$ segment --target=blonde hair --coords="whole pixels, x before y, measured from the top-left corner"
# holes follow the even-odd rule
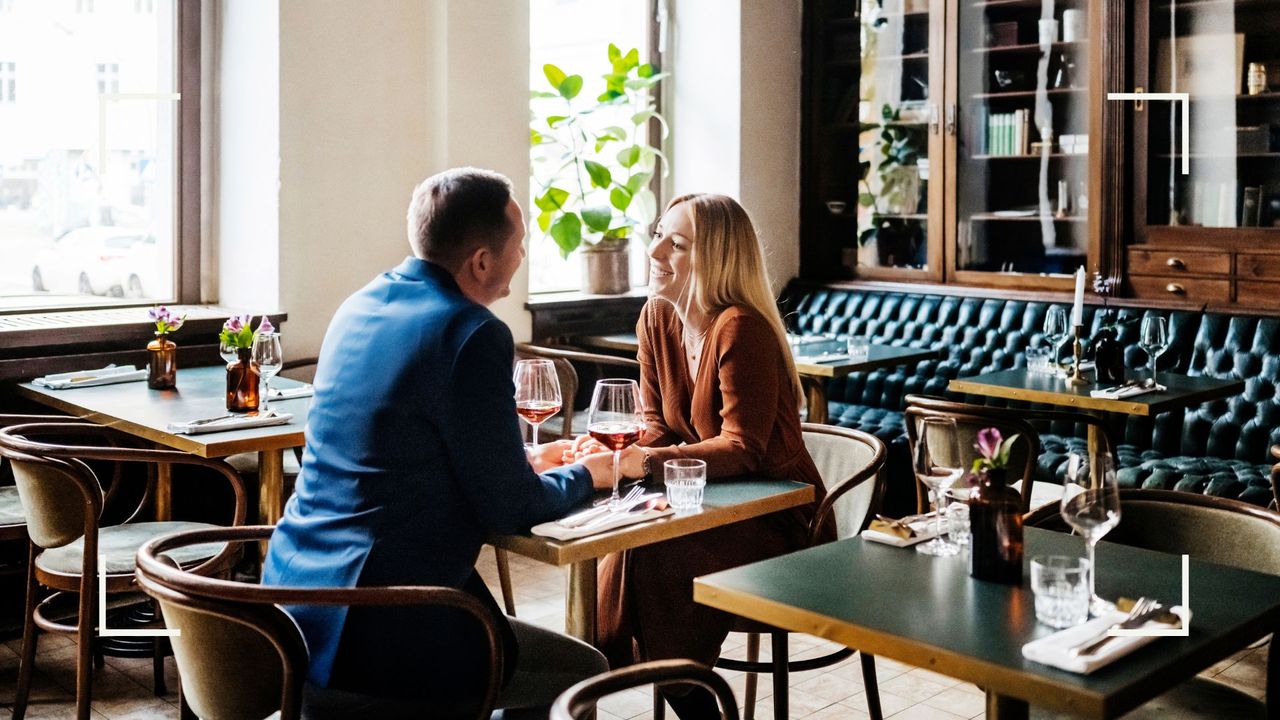
[[[783,322],[777,307],[764,267],[764,251],[747,212],[737,201],[724,195],[693,193],[675,197],[668,203],[666,210],[686,202],[689,206],[695,236],[690,247],[692,275],[690,300],[694,307],[709,317],[713,317],[730,306],[744,306],[751,309],[766,321],[772,330],[784,361],[786,374],[798,404],[803,401],[800,381],[787,340]]]

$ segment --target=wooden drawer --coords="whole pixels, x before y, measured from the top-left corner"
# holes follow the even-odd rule
[[[1264,279],[1280,280],[1280,255],[1242,254],[1237,255],[1237,279],[1242,280]]]
[[[1230,255],[1226,252],[1185,251],[1176,249],[1149,249],[1140,245],[1128,247],[1128,270],[1130,274],[1145,275],[1199,275],[1226,276],[1230,274]]]
[[[1176,300],[1193,302],[1197,304],[1210,303],[1230,303],[1230,281],[1226,279],[1220,280],[1191,278],[1182,276],[1167,276],[1131,276],[1129,280],[1135,298],[1150,300]]]
[[[1238,304],[1245,306],[1267,308],[1275,308],[1280,307],[1280,282],[1265,282],[1238,280],[1236,286]]]

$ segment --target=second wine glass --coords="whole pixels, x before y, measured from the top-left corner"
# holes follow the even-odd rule
[[[1140,347],[1148,354],[1150,366],[1150,379],[1153,386],[1158,385],[1157,376],[1157,359],[1169,346],[1167,321],[1163,316],[1149,315],[1143,318],[1140,330]]]
[[[932,555],[956,555],[959,551],[959,545],[948,542],[942,537],[942,523],[946,508],[946,492],[960,476],[962,471],[962,461],[958,443],[956,423],[952,417],[924,417],[919,421],[917,438],[914,449],[913,466],[917,479],[931,490],[936,499],[935,538],[927,542],[916,546],[916,552]]]
[[[260,407],[261,412],[267,411],[269,402],[268,398],[270,393],[269,380],[281,370],[283,365],[283,358],[282,347],[279,335],[273,332],[259,332],[254,337],[252,349],[252,359],[258,366],[261,378]]]
[[[643,427],[643,410],[638,384],[631,379],[604,379],[596,383],[588,416],[588,432],[595,439],[613,452],[613,487],[609,505],[616,509],[621,503],[619,488],[621,451],[639,440]]]
[[[539,426],[562,409],[562,398],[554,363],[548,359],[525,359],[517,362],[514,373],[516,413],[531,426],[532,445],[537,447]]]
[[[1057,370],[1060,357],[1061,344],[1068,339],[1070,331],[1068,325],[1068,319],[1066,309],[1058,304],[1050,307],[1044,321],[1043,330],[1047,341],[1054,350],[1050,361],[1052,366]]]
[[[1119,523],[1121,514],[1119,495],[1113,460],[1110,453],[1104,450],[1095,451],[1088,455],[1069,454],[1067,461],[1063,495],[1060,507],[1062,517],[1086,542],[1090,572],[1089,585],[1091,614],[1097,616],[1114,609],[1114,604],[1099,597],[1096,592],[1096,572],[1095,549],[1097,542]]]

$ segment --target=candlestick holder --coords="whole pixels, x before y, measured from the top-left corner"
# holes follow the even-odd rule
[[[1082,348],[1081,336],[1083,329],[1082,325],[1074,325],[1073,340],[1073,357],[1070,375],[1067,379],[1067,383],[1072,386],[1081,386],[1090,384],[1090,382],[1083,374],[1081,370]]]

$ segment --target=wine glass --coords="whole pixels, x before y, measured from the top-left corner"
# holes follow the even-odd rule
[[[259,332],[254,337],[252,349],[252,359],[258,366],[262,383],[260,397],[260,411],[265,412],[268,408],[269,380],[282,369],[283,361],[283,356],[281,343],[279,335],[273,332]]]
[[[1107,450],[1096,450],[1087,455],[1073,453],[1068,456],[1063,495],[1060,506],[1062,518],[1086,540],[1090,572],[1089,585],[1091,614],[1097,616],[1114,609],[1114,605],[1096,595],[1096,575],[1095,548],[1097,542],[1120,522],[1121,510],[1113,458]]]
[[[638,384],[631,379],[603,379],[596,383],[588,415],[588,432],[596,440],[613,451],[614,482],[609,504],[612,509],[622,505],[619,490],[620,476],[619,467],[621,451],[639,440],[643,427],[642,404]]]
[[[942,521],[945,514],[948,490],[962,474],[962,464],[955,419],[948,417],[925,417],[920,420],[913,458],[913,468],[918,480],[929,488],[936,499],[937,509],[935,520],[936,536],[927,543],[916,545],[916,551],[930,555],[953,555],[959,552],[959,545],[944,540],[942,534]]]
[[[225,362],[229,365],[237,361],[238,355],[237,348],[224,340],[220,340],[219,345],[219,353]]]
[[[1157,375],[1157,359],[1169,346],[1167,319],[1161,316],[1150,315],[1143,318],[1141,325],[1139,346],[1148,354],[1150,365],[1150,381],[1153,386],[1158,386]]]
[[[562,406],[562,398],[554,363],[548,359],[524,359],[517,362],[514,373],[516,413],[532,427],[532,446],[537,447],[539,427],[542,423],[560,411]]]
[[[1067,340],[1069,335],[1068,318],[1066,309],[1058,304],[1050,307],[1045,318],[1043,329],[1046,339],[1053,348],[1053,355],[1050,363],[1056,368],[1060,358],[1061,344]]]

